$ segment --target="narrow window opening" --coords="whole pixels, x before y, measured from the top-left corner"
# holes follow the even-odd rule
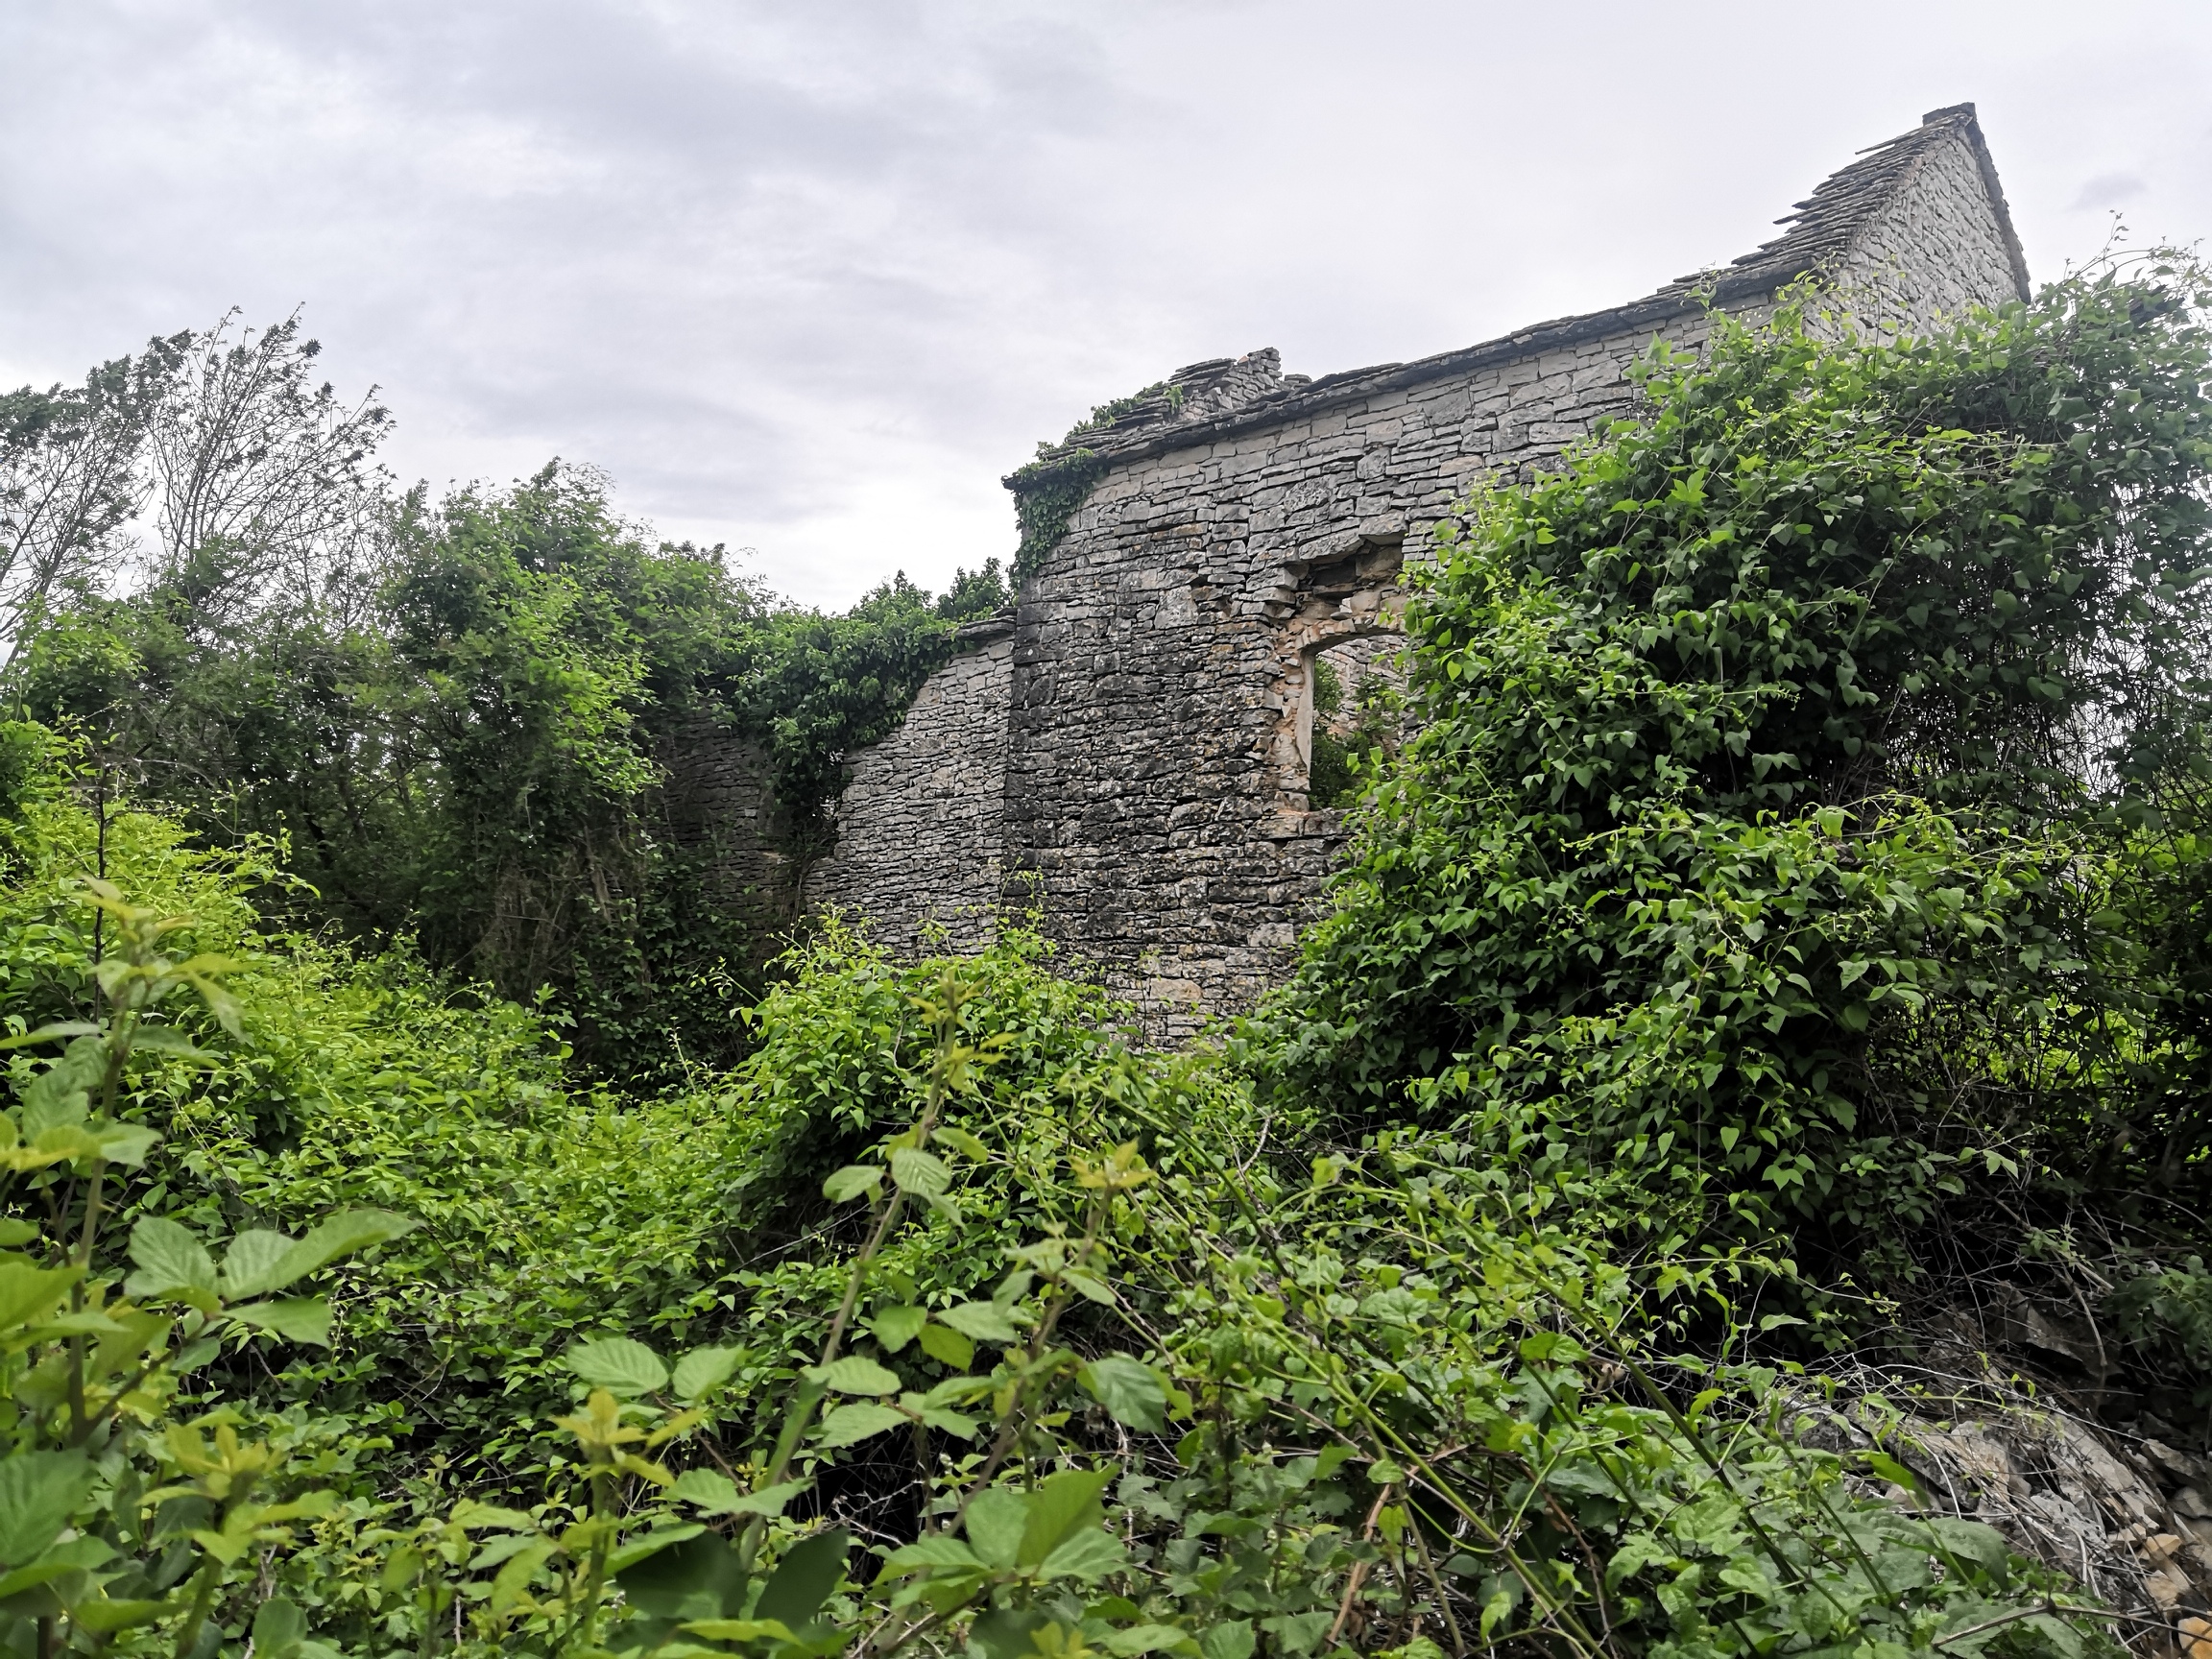
[[[1298,734],[1300,755],[1307,767],[1308,801],[1310,808],[1338,808],[1351,805],[1369,785],[1371,774],[1379,759],[1396,751],[1402,734],[1405,679],[1400,658],[1405,639],[1392,632],[1345,638],[1308,656]]]

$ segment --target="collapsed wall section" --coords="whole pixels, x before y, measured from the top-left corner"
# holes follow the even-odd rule
[[[801,915],[801,863],[787,854],[781,833],[768,755],[759,744],[704,709],[673,733],[663,743],[661,802],[665,830],[675,851],[700,871],[704,898],[713,907],[739,920],[750,937],[753,965],[773,957]]]

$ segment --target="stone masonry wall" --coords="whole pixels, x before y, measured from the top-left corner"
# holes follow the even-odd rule
[[[1835,285],[1862,325],[1910,330],[1936,319],[1959,318],[1974,304],[2027,297],[2024,260],[2008,223],[1990,211],[1994,168],[1977,132],[1920,155],[1904,184],[1869,220],[1834,274]]]
[[[1046,929],[1137,999],[1156,1036],[1188,1035],[1210,1015],[1246,1008],[1285,971],[1298,926],[1313,914],[1343,838],[1339,814],[1308,807],[1312,658],[1398,628],[1400,571],[1480,477],[1527,478],[1633,397],[1623,371],[1656,337],[1695,349],[1710,330],[1708,304],[1756,318],[1785,283],[1816,272],[1863,321],[1908,327],[2026,293],[2026,272],[1971,106],[1960,106],[1852,163],[1796,206],[1784,234],[1721,273],[1697,274],[1615,311],[1546,324],[1462,351],[1313,379],[1284,373],[1272,349],[1191,366],[1106,429],[1083,433],[1061,453],[1102,472],[1055,548],[1022,585],[1009,633],[954,661],[929,681],[900,730],[854,760],[834,854],[806,881],[805,902],[862,910],[883,942],[909,950],[940,922],[956,947],[979,936],[992,902],[1042,907]]]
[[[1681,286],[1621,312],[1556,325],[1443,358],[1327,378],[1263,395],[1249,422],[1216,417],[1189,433],[1133,434],[1021,597],[1015,633],[1005,814],[1007,869],[1035,880],[1049,930],[1134,996],[1160,1035],[1186,1035],[1211,1014],[1245,1008],[1285,971],[1297,926],[1314,913],[1342,832],[1337,813],[1308,810],[1301,728],[1311,654],[1338,639],[1391,628],[1401,558],[1417,553],[1479,476],[1527,477],[1632,397],[1622,371],[1655,336],[1695,349],[1710,327],[1709,314]],[[1964,123],[1927,128],[1909,156],[1877,158],[1889,171],[1853,188],[1880,196],[1863,256],[1828,265],[1872,284],[1905,322],[2014,296],[2019,280]],[[1759,284],[1720,287],[1728,309],[1761,311],[1789,270]]]
[[[1340,813],[1308,810],[1304,745],[1310,656],[1339,640],[1394,628],[1399,566],[1482,474],[1529,472],[1631,397],[1621,369],[1656,332],[1694,348],[1710,325],[1701,311],[1420,381],[1115,468],[1096,486],[1051,560],[1022,592],[1014,638],[1012,733],[1005,790],[1009,867],[1034,878],[1049,932],[1103,968],[1166,1035],[1187,1034],[1209,1013],[1247,1007],[1283,974],[1298,926],[1311,915],[1341,836]]]
[[[709,876],[710,896],[716,903],[743,917],[754,938],[754,957],[765,961],[802,915],[796,864],[781,851],[768,758],[758,745],[704,713],[673,735],[661,757],[665,780],[661,798],[668,833],[679,850],[702,860]]]
[[[1013,649],[1010,619],[962,629],[963,654],[930,676],[897,732],[854,757],[836,810],[838,838],[834,850],[807,877],[805,898],[812,908],[835,906],[865,914],[873,938],[897,950],[913,950],[930,925],[943,928],[950,948],[970,947],[987,936],[1001,892],[1002,803]]]

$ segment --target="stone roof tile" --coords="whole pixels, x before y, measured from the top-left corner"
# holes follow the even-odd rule
[[[1776,222],[1788,229],[1725,268],[1694,273],[1626,305],[1536,324],[1486,342],[1410,362],[1375,365],[1315,378],[1282,374],[1274,348],[1197,364],[1177,372],[1166,388],[1101,427],[1078,431],[1002,482],[1019,493],[1053,478],[1063,463],[1119,462],[1298,417],[1359,397],[1666,322],[1709,302],[1727,303],[1772,292],[1839,257],[1927,157],[1963,138],[1979,165],[2022,300],[2030,296],[2025,260],[1972,103],[1929,111],[1918,127],[1863,152]]]

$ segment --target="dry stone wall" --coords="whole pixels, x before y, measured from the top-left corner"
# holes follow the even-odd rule
[[[807,877],[808,904],[865,913],[875,939],[897,950],[914,950],[928,936],[958,949],[986,938],[1002,892],[1002,810],[1012,658],[1012,619],[1007,616],[962,629],[960,654],[927,680],[895,735],[855,756],[838,807],[836,848]]]
[[[1298,926],[1311,914],[1343,834],[1338,812],[1310,810],[1306,790],[1312,656],[1341,641],[1395,628],[1401,566],[1480,475],[1529,473],[1631,397],[1621,370],[1655,330],[1611,330],[1331,403],[1112,469],[1094,488],[1051,561],[1023,589],[1016,619],[1006,804],[1009,868],[1034,876],[1050,930],[1131,993],[1164,1034],[1187,1033],[1211,1013],[1248,1006],[1284,970]],[[1668,319],[1657,331],[1694,347],[1710,325],[1702,311]]]
[[[1872,212],[1833,273],[1833,281],[1860,325],[1911,331],[1938,317],[1957,317],[1975,304],[2029,298],[2024,255],[2003,206],[1994,165],[1977,125],[1960,121],[1954,140],[1921,149],[1880,207]]]
[[[671,735],[661,757],[665,779],[661,803],[668,835],[679,851],[698,860],[709,876],[709,898],[720,907],[742,918],[753,938],[753,955],[761,961],[774,954],[802,914],[799,864],[784,851],[767,755],[757,743],[705,712]]]
[[[1164,1037],[1187,1034],[1211,1015],[1246,1007],[1285,971],[1298,926],[1313,914],[1343,836],[1338,813],[1311,810],[1306,791],[1314,656],[1397,628],[1403,569],[1479,478],[1527,478],[1633,397],[1623,369],[1656,338],[1695,349],[1711,329],[1711,307],[1757,317],[1786,283],[1814,272],[1868,322],[1908,327],[2026,293],[2026,271],[1970,105],[1944,110],[1830,179],[1789,217],[1785,233],[1723,272],[1699,274],[1617,310],[1541,325],[1461,351],[1314,379],[1284,374],[1272,349],[1191,366],[1105,429],[1080,433],[1056,461],[1099,475],[1058,543],[1022,584],[1008,633],[939,671],[898,732],[854,761],[834,856],[807,881],[806,901],[861,910],[887,943],[911,946],[936,922],[966,942],[993,900],[1040,906],[1047,932],[1102,968]],[[1019,490],[1049,483],[1055,457],[1007,481]]]

